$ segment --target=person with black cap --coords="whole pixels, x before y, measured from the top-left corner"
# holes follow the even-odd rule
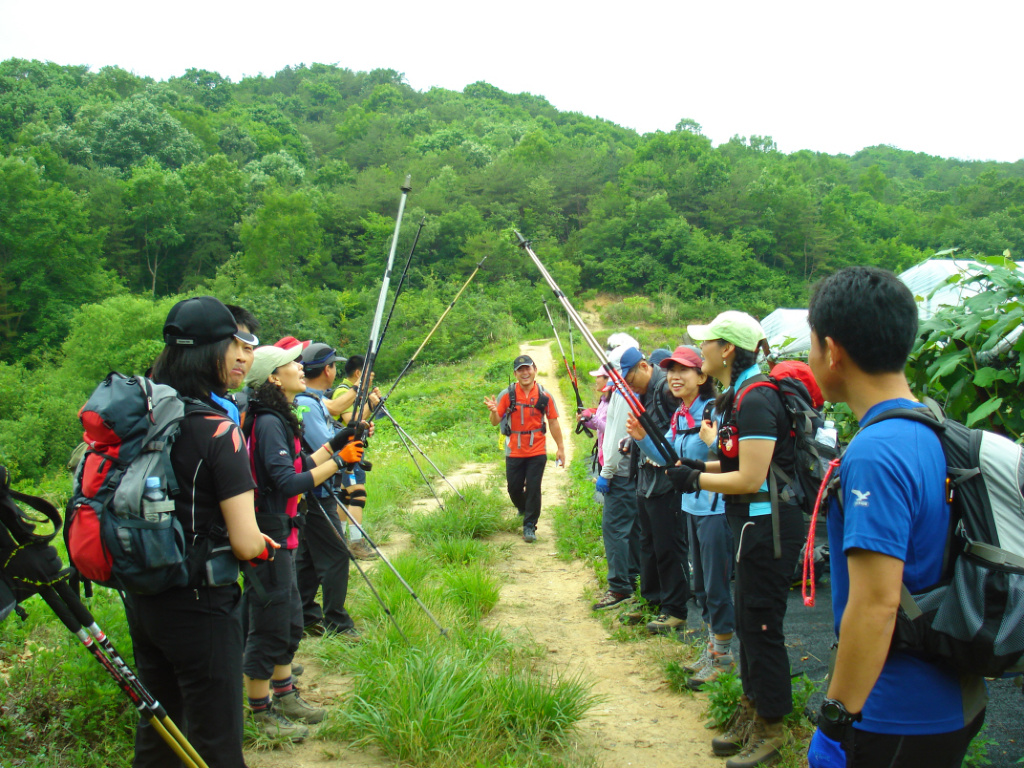
[[[273,561],[258,564],[247,576],[245,593],[249,601],[249,626],[243,667],[246,677],[246,689],[253,718],[259,727],[271,737],[299,740],[309,734],[304,723],[318,723],[324,718],[324,710],[310,705],[300,696],[292,678],[291,662],[303,634],[302,605],[298,590],[293,554],[299,544],[298,497],[332,478],[340,463],[335,461],[335,450],[341,450],[341,459],[360,460],[362,451],[359,441],[352,441],[352,429],[338,434],[306,455],[300,449],[300,424],[294,410],[294,398],[306,390],[299,343],[287,348],[268,346],[257,348],[246,382],[252,389],[248,435],[248,446],[257,487],[257,521],[261,530],[283,544]]]
[[[548,426],[556,444],[558,466],[565,466],[565,454],[562,433],[554,400],[536,381],[537,368],[532,358],[521,354],[512,362],[516,381],[497,397],[485,397],[484,402],[488,409],[491,424],[495,426],[502,424],[502,433],[506,435],[506,478],[509,497],[523,518],[523,540],[529,543],[536,542],[536,529],[541,509],[541,485],[547,459],[547,453],[545,433]]]
[[[344,538],[346,527],[339,516],[339,509],[326,483],[336,483],[334,478],[307,494],[307,510],[304,533],[301,539],[296,561],[297,581],[303,608],[303,622],[306,634],[316,635],[331,632],[355,643],[361,638],[345,606],[349,579],[350,545]],[[327,407],[325,393],[332,385],[336,375],[336,352],[330,345],[314,341],[302,351],[306,390],[295,398],[296,411],[302,424],[306,445],[314,447],[332,440],[343,428],[332,416]],[[355,491],[346,488],[348,496],[347,506],[354,518],[365,494],[354,496]],[[321,585],[323,606],[317,605],[316,596]],[[349,467],[339,468],[341,475],[352,474]]]
[[[241,335],[229,309],[214,297],[204,296],[181,301],[170,310],[164,328],[165,347],[154,363],[154,380],[175,388],[180,394],[203,402],[209,409],[184,419],[170,455],[179,492],[174,498],[174,511],[190,544],[218,529],[226,530],[233,554],[240,560],[268,557],[277,544],[260,532],[254,516],[253,495],[254,484],[240,429],[210,395],[226,391],[233,374],[248,362],[243,345],[259,343],[251,334]],[[151,595],[126,595],[126,611],[139,677],[165,708],[172,720],[185,725],[186,737],[212,768],[245,768],[242,750],[243,712],[241,695],[242,651],[241,591],[236,582],[225,586],[204,586],[205,581]],[[140,719],[136,734],[134,766],[180,766],[179,760],[148,722]]]

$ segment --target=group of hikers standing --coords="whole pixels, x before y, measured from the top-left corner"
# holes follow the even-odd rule
[[[373,392],[362,415],[353,413],[360,360],[350,360],[346,385],[328,396],[342,359],[329,344],[285,337],[273,345],[258,346],[256,319],[248,312],[208,296],[184,300],[173,307],[164,326],[165,348],[153,365],[152,378],[203,406],[202,417],[185,418],[170,456],[178,489],[173,510],[190,542],[224,530],[234,556],[246,562],[244,593],[236,583],[213,587],[204,579],[154,595],[127,594],[126,608],[140,679],[165,706],[171,718],[188,724],[188,738],[209,765],[243,768],[242,741],[243,722],[242,679],[251,717],[267,736],[298,741],[308,735],[307,724],[321,722],[325,711],[303,700],[295,684],[302,667],[292,662],[303,636],[329,635],[343,641],[358,642],[361,637],[345,607],[351,557],[375,557],[362,540],[362,509],[366,501],[363,434],[372,435],[373,425],[364,421],[380,396]],[[134,766],[177,766],[179,760],[149,724],[140,720]],[[308,509],[300,516],[299,503],[303,496]]]
[[[734,713],[710,747],[731,768],[749,768],[776,762],[788,740],[783,719],[793,711],[791,673],[784,628],[789,593],[806,531],[803,510],[792,495],[774,493],[770,477],[796,477],[797,446],[791,419],[777,387],[764,386],[760,355],[770,353],[761,325],[748,314],[727,310],[707,324],[687,326],[691,344],[644,355],[635,339],[619,332],[608,338],[607,361],[640,401],[648,426],[662,433],[678,459],[673,465],[611,384],[605,367],[591,372],[601,396],[595,408],[582,410],[576,417],[597,434],[595,483],[602,505],[602,532],[608,569],[607,590],[592,606],[595,612],[619,608],[621,622],[635,625],[654,613],[646,628],[651,633],[687,636],[687,603],[695,597],[701,618],[702,656],[690,669],[689,686],[697,690],[727,671],[739,675],[743,693]],[[970,743],[983,724],[986,699],[982,679],[962,676],[945,665],[889,649],[903,583],[912,593],[941,581],[951,512],[946,494],[946,461],[933,428],[896,417],[865,430],[852,441],[841,464],[839,489],[829,500],[828,521],[833,601],[838,649],[808,756],[812,768],[874,768],[878,766],[960,767]],[[891,271],[851,266],[818,283],[810,303],[810,371],[828,402],[847,403],[862,425],[887,410],[924,407],[912,396],[904,371],[919,326],[914,296]],[[523,539],[534,542],[545,456],[545,418],[564,461],[562,436],[553,402],[536,382],[536,365],[523,355],[513,362],[517,382],[495,398],[486,398],[492,424],[505,426],[508,494],[524,519]]]

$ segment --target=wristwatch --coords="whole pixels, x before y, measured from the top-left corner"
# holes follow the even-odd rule
[[[820,712],[821,717],[831,725],[839,727],[845,727],[862,720],[862,713],[859,712],[855,714],[849,712],[843,703],[835,699],[825,698],[821,705]]]

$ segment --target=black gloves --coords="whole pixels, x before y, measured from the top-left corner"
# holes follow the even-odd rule
[[[702,469],[685,465],[670,467],[665,470],[666,475],[676,490],[682,493],[695,493],[701,491],[699,479]],[[690,462],[692,463],[703,464],[703,462]],[[682,460],[685,462],[689,460]]]
[[[6,564],[1,564],[4,574],[11,582],[19,602],[36,593],[41,586],[52,585],[66,576],[62,562],[55,547],[35,544],[21,547]]]
[[[355,439],[355,430],[349,426],[337,432],[329,441],[328,444],[332,452],[337,452],[343,448]]]
[[[699,470],[701,472],[707,472],[706,463],[703,461],[693,459],[683,458],[679,460],[679,465]]]

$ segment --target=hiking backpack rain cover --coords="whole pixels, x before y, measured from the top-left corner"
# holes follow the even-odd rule
[[[921,594],[911,595],[904,585],[891,650],[910,652],[944,662],[965,673],[990,677],[1024,671],[1024,449],[1008,438],[946,419],[938,405],[926,399],[927,409],[889,409],[863,426],[893,417],[922,422],[937,432],[947,463],[947,498],[951,498],[951,533],[947,546],[947,574],[943,581]]]
[[[178,486],[171,466],[170,451],[186,412],[186,402],[174,389],[142,377],[129,377],[113,372],[99,385],[79,412],[88,449],[75,474],[73,495],[67,509],[65,535],[70,560],[82,576],[101,585],[146,596],[190,584],[188,548],[180,522],[173,513]],[[158,477],[166,492],[164,500],[152,501],[143,497],[148,477]]]

